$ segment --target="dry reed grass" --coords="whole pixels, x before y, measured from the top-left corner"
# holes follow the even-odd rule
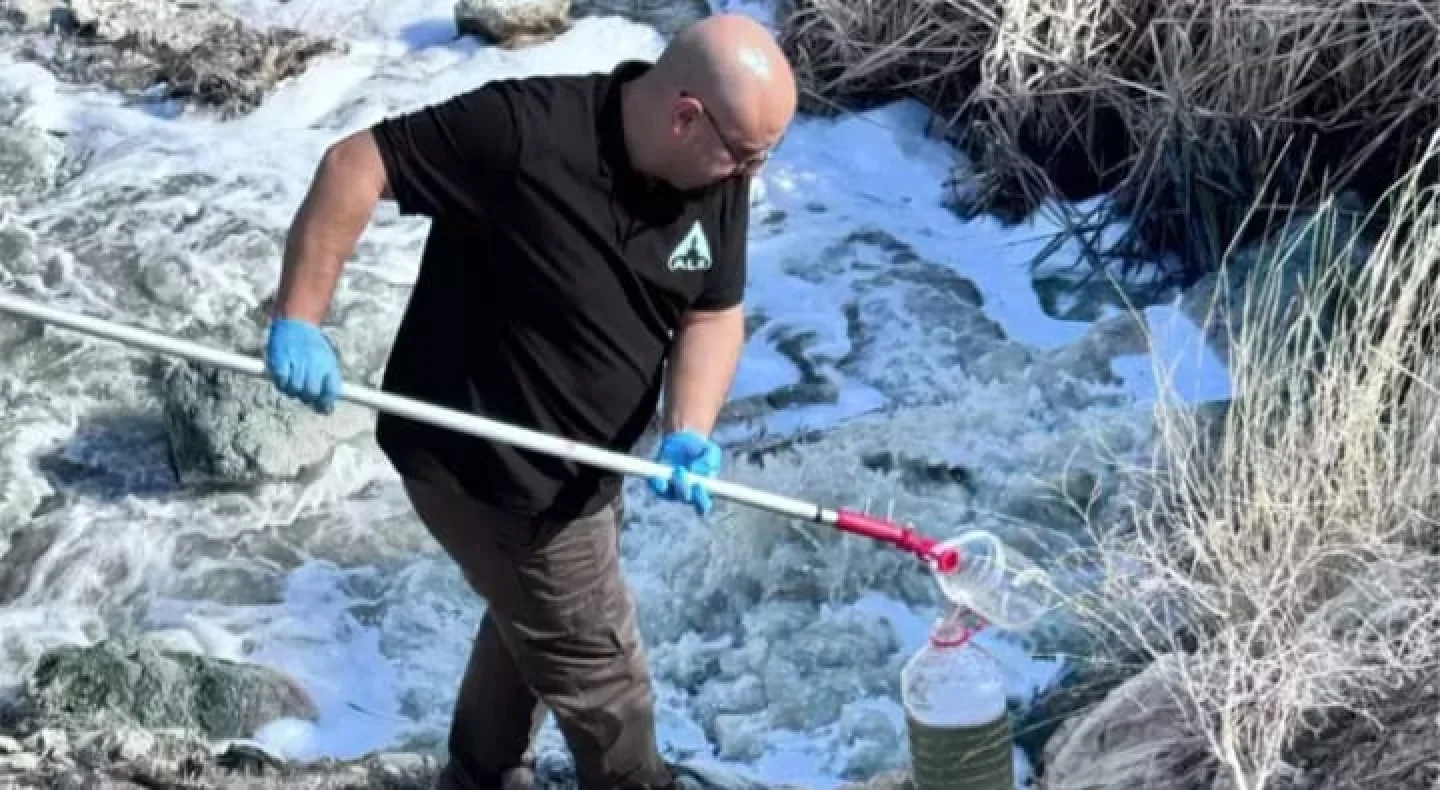
[[[1323,241],[1334,215],[1324,209],[1313,215],[1315,250],[1292,250],[1321,256],[1296,301],[1288,265],[1259,266],[1230,347],[1235,396],[1223,421],[1207,426],[1185,404],[1163,401],[1157,409],[1159,451],[1153,467],[1141,470],[1154,493],[1131,526],[1095,528],[1103,581],[1093,597],[1077,601],[1090,625],[1120,652],[1147,655],[1185,654],[1179,694],[1213,759],[1240,790],[1256,790],[1281,784],[1296,748],[1323,731],[1334,713],[1365,718],[1440,668],[1440,500],[1435,493],[1440,464],[1440,363],[1433,351],[1433,329],[1440,324],[1440,296],[1432,284],[1440,274],[1440,188],[1424,174],[1440,155],[1440,136],[1435,136],[1418,165],[1391,190],[1392,211],[1363,267],[1330,265],[1346,246]]]
[[[1258,201],[1302,204],[1347,184],[1373,199],[1402,174],[1440,118],[1440,14],[1429,4],[1412,0],[1290,0],[1274,4],[1244,0],[792,0],[783,17],[782,40],[795,61],[809,107],[853,108],[876,99],[917,98],[939,113],[949,134],[975,159],[983,183],[978,207],[1025,212],[1049,195],[1076,199],[1112,190],[1118,208],[1134,222],[1134,235],[1120,253],[1149,256],[1158,251],[1178,252],[1194,276],[1214,267],[1229,240],[1246,233],[1247,207]],[[1269,191],[1259,185],[1277,163],[1281,166]],[[1306,184],[1300,173],[1315,173],[1319,178]]]

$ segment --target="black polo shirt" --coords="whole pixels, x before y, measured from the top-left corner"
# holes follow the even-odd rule
[[[684,312],[737,306],[745,286],[749,179],[735,178],[703,191],[680,193],[644,179],[631,166],[622,132],[619,85],[650,66],[628,61],[609,73],[518,78],[488,82],[453,99],[378,123],[373,130],[400,213],[433,218],[419,271],[381,383],[385,391],[629,453],[655,414],[673,330]],[[565,518],[592,513],[618,491],[619,478],[609,472],[383,414],[377,425],[377,442],[401,474],[457,486],[488,502],[526,513]]]

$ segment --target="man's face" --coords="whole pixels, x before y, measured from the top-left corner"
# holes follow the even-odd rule
[[[665,179],[676,189],[685,190],[698,189],[733,177],[757,174],[767,160],[774,145],[748,139],[741,125],[723,115],[723,107],[717,104],[713,107],[693,93],[682,91],[671,107],[670,130],[673,138],[675,155]]]

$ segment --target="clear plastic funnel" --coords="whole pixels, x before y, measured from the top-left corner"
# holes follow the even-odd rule
[[[1007,548],[1001,540],[988,531],[974,530],[940,542],[936,547],[937,551],[955,550],[959,556],[958,567],[948,572],[937,568],[935,573],[943,594],[954,604],[974,611],[999,628],[1007,630],[1023,630],[1033,625],[1058,606],[1060,597],[1048,574],[1019,552]]]

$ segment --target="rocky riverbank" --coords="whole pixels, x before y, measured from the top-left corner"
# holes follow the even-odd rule
[[[9,50],[42,66],[69,83],[102,85],[136,102],[155,106],[165,113],[196,107],[228,120],[254,110],[281,82],[304,73],[316,59],[343,53],[348,47],[340,38],[281,27],[257,27],[247,24],[221,2],[202,0],[178,4],[156,0],[9,0],[0,10],[0,35],[10,36]],[[668,35],[710,12],[704,0],[457,0],[453,12],[455,35],[474,35],[509,50],[548,42],[581,17],[604,15],[628,17]]]
[[[0,411],[0,605],[26,610],[0,638],[0,655],[28,673],[0,714],[0,785],[30,788],[426,787],[438,764],[434,746],[408,735],[437,732],[472,607],[459,582],[415,557],[434,549],[409,514],[386,498],[386,481],[328,470],[331,459],[362,466],[370,417],[350,409],[324,420],[294,408],[258,382],[157,360],[8,318],[0,319]],[[1007,334],[990,299],[953,258],[1001,256],[1008,245],[955,234],[902,184],[889,195],[872,171],[842,171],[847,184],[823,181],[828,160],[792,168],[819,184],[756,212],[756,271],[784,280],[784,295],[756,299],[751,336],[795,377],[737,399],[726,412],[726,427],[806,408],[842,410],[857,384],[889,408],[814,437],[738,447],[727,477],[808,498],[899,512],[928,528],[983,527],[1051,566],[1085,542],[1089,525],[1121,523],[1136,496],[1123,470],[1142,461],[1153,438],[1152,416],[1115,391],[1117,363],[1145,352],[1145,325],[1126,315],[1098,322],[1078,342],[1042,349]],[[714,531],[690,530],[670,512],[639,506],[634,513],[646,550],[628,552],[658,682],[681,699],[674,707],[721,758],[745,763],[762,757],[768,733],[802,733],[836,756],[824,768],[872,790],[904,789],[903,734],[881,706],[852,705],[853,700],[892,702],[903,652],[894,620],[854,605],[871,594],[922,610],[936,594],[906,558],[776,519],[731,511]],[[285,223],[314,157],[287,162],[253,137],[242,154],[188,165],[206,146],[148,153],[138,136],[101,153],[103,168],[67,158],[65,136],[29,126],[47,113],[26,107],[26,124],[0,127],[0,272],[27,296],[70,299],[146,326],[239,351],[256,349]],[[339,46],[321,37],[248,29],[217,8],[154,9],[134,3],[52,5],[36,1],[7,16],[20,52],[73,84],[106,84],[137,102],[176,100],[231,116],[244,113],[278,83]],[[1015,737],[1048,789],[1228,790],[1203,737],[1191,729],[1173,682],[1183,659],[1130,656],[1121,664],[1072,664],[1069,675],[1034,700],[1015,700]],[[175,610],[225,623],[216,653],[242,654],[265,642],[276,665],[371,647],[347,638],[370,627],[379,641],[400,732],[386,752],[344,761],[285,760],[256,746],[260,733],[314,722],[318,706],[304,682],[264,665],[222,660],[184,631],[149,630]],[[1401,790],[1435,781],[1434,690],[1417,684],[1378,705],[1379,719],[1342,718],[1294,751],[1292,786],[1329,790],[1376,777]],[[422,235],[385,216],[363,243],[331,330],[356,380],[372,384],[405,289],[400,284]],[[1181,307],[1202,324],[1214,304],[1236,305],[1245,279],[1274,261],[1241,249],[1227,279],[1212,276],[1188,291]],[[595,2],[569,8],[640,14],[664,30],[699,12],[695,5]],[[1091,653],[1074,623],[1056,622],[1025,646],[1043,655]],[[302,582],[338,569],[352,574],[284,613],[295,625],[276,629],[270,616]],[[550,789],[572,786],[564,751],[546,743],[540,777]],[[829,321],[787,311],[792,301],[844,303]],[[378,82],[381,90],[412,91],[409,61]],[[316,149],[299,125],[285,130],[284,146]],[[858,217],[902,201],[908,213],[873,222]],[[1300,253],[1284,264],[1304,276],[1312,257]],[[1208,337],[1224,358],[1227,321]],[[351,110],[341,106],[320,123],[338,124]],[[481,3],[455,9],[457,27]],[[856,200],[845,189],[862,181],[868,193]],[[335,668],[317,660],[311,678]],[[53,629],[32,641],[25,628]],[[182,75],[222,74],[216,83]]]
[[[153,790],[237,790],[271,788],[382,788],[389,790],[429,790],[443,758],[436,750],[380,752],[349,760],[286,761],[245,738],[259,728],[287,720],[314,720],[317,710],[303,689],[283,674],[260,666],[211,658],[154,644],[101,643],[86,647],[60,648],[46,655],[16,698],[0,709],[0,781],[8,788],[146,788]],[[576,786],[569,762],[561,750],[550,748],[537,755],[537,790],[572,790]]]
[[[258,721],[307,716],[310,708],[303,691],[275,671],[144,647],[106,645],[61,651],[44,661],[18,702],[0,720],[0,784],[18,790],[114,789],[187,790],[353,789],[428,790],[443,758],[435,749],[384,751],[349,760],[286,761],[237,735]],[[1229,790],[1206,745],[1184,711],[1179,658],[1164,657],[1143,669],[1080,672],[1013,719],[1018,742],[1032,750],[1039,773],[1036,790]],[[1422,681],[1375,708],[1376,718],[1344,716],[1295,747],[1291,771],[1271,785],[1279,790],[1336,790],[1367,787],[1374,777],[1383,777],[1386,790],[1432,790],[1440,772],[1433,713],[1440,704],[1440,685]],[[536,764],[538,790],[574,790],[576,785],[563,749],[542,749]],[[914,790],[905,770],[892,770],[843,786],[840,790]],[[772,790],[805,790],[776,784]]]
[[[290,30],[253,28],[218,4],[202,0],[182,4],[144,0],[12,0],[7,13],[0,15],[0,30],[20,39],[9,46],[16,54],[40,64],[66,82],[103,85],[137,103],[162,103],[175,100],[215,112],[224,119],[252,111],[280,82],[304,72],[314,58],[345,51],[341,41]]]

